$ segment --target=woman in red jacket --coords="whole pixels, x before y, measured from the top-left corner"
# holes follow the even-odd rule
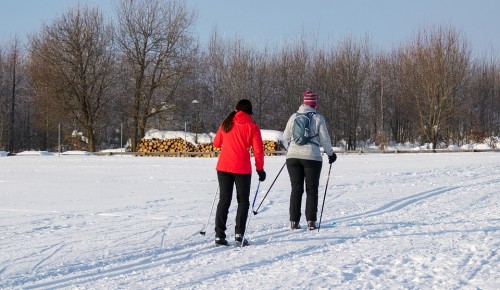
[[[259,181],[265,181],[266,174],[263,169],[264,163],[264,149],[260,129],[256,123],[251,119],[252,111],[252,106],[250,100],[242,99],[236,104],[236,110],[232,112],[225,118],[217,132],[213,142],[214,146],[221,149],[216,168],[220,191],[220,196],[217,208],[215,220],[215,231],[216,237],[215,242],[217,246],[222,245],[228,246],[225,232],[228,213],[231,202],[234,185],[236,185],[236,194],[238,205],[235,226],[235,242],[245,244],[249,243],[243,237],[245,232],[246,222],[248,217],[252,167],[250,157],[250,147],[253,151],[256,170],[259,176]]]

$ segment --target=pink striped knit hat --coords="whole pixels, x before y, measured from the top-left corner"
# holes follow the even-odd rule
[[[308,105],[314,108],[317,108],[317,94],[312,91],[308,89],[303,93],[304,100],[304,104],[307,105]]]

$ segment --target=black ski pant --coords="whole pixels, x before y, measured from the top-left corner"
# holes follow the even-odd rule
[[[236,185],[237,209],[235,224],[235,234],[244,234],[247,220],[250,202],[249,203],[251,182],[251,174],[235,174],[221,171],[217,171],[218,180],[220,189],[220,195],[215,218],[215,231],[216,237],[222,238],[226,238],[225,232],[229,209],[231,202],[234,185]]]
[[[302,197],[304,192],[304,183],[305,181],[306,199],[305,217],[307,221],[317,221],[318,191],[320,177],[322,166],[322,161],[308,160],[304,159],[290,158],[286,160],[287,169],[289,173],[291,184],[291,191],[289,212],[290,216],[290,221],[296,222],[300,222]]]

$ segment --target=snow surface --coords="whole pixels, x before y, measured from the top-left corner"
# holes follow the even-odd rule
[[[213,214],[208,218],[217,188],[215,158],[51,155],[5,157],[0,160],[0,289],[299,289],[500,289],[500,260],[498,252],[500,243],[500,152],[475,153],[340,154],[332,167],[326,195],[321,231],[288,230],[289,179],[286,167],[269,189],[285,161],[283,156],[265,157],[265,166],[268,179],[261,183],[254,211],[268,192],[257,215],[251,215],[247,236],[251,243],[248,247],[214,247]],[[227,234],[231,242],[234,234],[235,199],[229,213]],[[330,165],[324,161],[320,189],[320,210]],[[258,183],[254,173],[251,202]],[[206,237],[199,234],[206,229]]]

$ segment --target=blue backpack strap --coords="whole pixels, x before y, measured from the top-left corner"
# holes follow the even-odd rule
[[[309,128],[311,128],[311,125],[313,117],[316,113],[317,112],[308,112],[307,114],[310,124],[309,123]],[[315,137],[318,137],[319,133],[320,132],[316,132],[316,134],[310,137],[309,143],[311,143],[315,145],[320,146],[319,143],[312,141]]]

